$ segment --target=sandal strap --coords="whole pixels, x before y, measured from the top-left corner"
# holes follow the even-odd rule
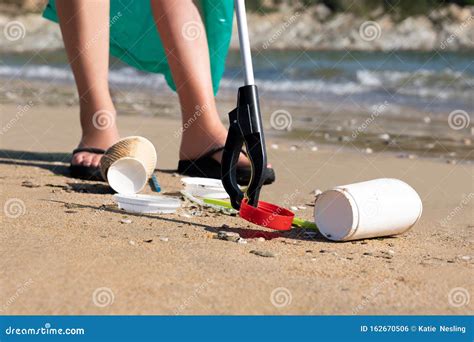
[[[211,148],[211,149],[198,158],[196,159],[207,158],[211,157],[215,154],[224,150],[225,147],[223,146],[219,146],[217,147]],[[247,157],[248,157],[247,152],[242,149],[241,152],[243,154]]]
[[[220,146],[212,148],[211,149],[198,158],[197,159],[212,157],[215,154],[224,150],[225,147],[223,146]]]
[[[98,148],[90,147],[81,147],[83,148],[78,148],[73,150],[72,154],[74,155],[78,153],[84,152],[96,154],[105,154],[106,151],[102,149]]]

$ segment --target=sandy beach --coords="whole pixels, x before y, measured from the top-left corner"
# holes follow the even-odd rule
[[[401,159],[385,153],[364,154],[348,151],[342,147],[327,147],[314,151],[307,147],[291,148],[292,142],[268,138],[267,145],[278,144],[278,149],[268,148],[269,158],[277,173],[276,183],[263,189],[261,198],[276,203],[307,207],[296,212],[298,216],[311,220],[313,215],[314,190],[376,178],[391,177],[406,181],[418,191],[423,201],[424,211],[420,222],[403,236],[342,243],[327,242],[321,235],[311,236],[297,230],[286,233],[278,233],[249,224],[238,218],[192,208],[183,208],[177,214],[138,216],[120,212],[115,206],[110,189],[103,183],[85,182],[67,177],[68,159],[80,136],[76,106],[33,105],[17,120],[10,121],[19,110],[14,104],[1,105],[3,124],[10,123],[1,133],[0,174],[2,206],[0,304],[1,314],[263,314],[296,314],[307,315],[330,314],[472,314],[474,306],[468,295],[473,293],[472,231],[473,227],[473,165],[464,163],[450,164],[425,159]],[[158,152],[158,178],[166,195],[176,195],[182,187],[173,170],[177,164],[179,120],[169,117],[121,115],[118,121],[122,136],[143,135],[154,143]],[[216,233],[221,230],[237,232],[249,242],[244,244],[216,239]],[[249,252],[265,251],[272,257],[262,257]]]

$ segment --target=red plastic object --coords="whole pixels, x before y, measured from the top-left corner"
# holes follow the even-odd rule
[[[277,230],[290,230],[291,228],[294,217],[294,213],[286,209],[263,201],[259,201],[258,207],[254,207],[248,204],[246,199],[244,199],[241,204],[240,211],[239,213],[241,218],[258,225]]]

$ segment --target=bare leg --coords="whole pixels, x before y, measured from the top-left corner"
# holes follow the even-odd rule
[[[110,96],[108,84],[109,50],[109,0],[57,0],[56,5],[64,42],[69,60],[75,79],[80,99],[80,119],[82,130],[82,136],[79,147],[93,147],[105,149],[111,146],[118,138],[118,133],[115,123],[115,109]],[[96,154],[86,153],[79,153],[74,156],[72,163],[88,166],[98,166],[101,156]]]
[[[165,48],[168,60],[177,89],[182,110],[183,130],[180,152],[180,159],[192,159],[200,156],[213,147],[224,145],[227,135],[227,131],[221,121],[217,112],[213,91],[210,70],[210,61],[207,40],[203,23],[198,9],[192,0],[151,0],[155,21]],[[248,160],[242,155],[238,164],[244,165],[248,164]],[[195,32],[189,35],[186,34],[186,27]],[[220,162],[221,153],[213,157]],[[199,106],[200,110],[196,112],[196,106]]]

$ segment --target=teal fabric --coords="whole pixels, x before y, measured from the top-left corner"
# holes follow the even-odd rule
[[[149,0],[111,0],[110,17],[110,53],[124,62],[140,70],[150,72],[163,74],[172,90],[176,89],[161,40],[153,19]],[[214,92],[217,92],[224,70],[232,32],[233,10],[233,0],[201,0],[201,5],[208,41],[211,60],[211,73],[213,82]],[[58,22],[55,4],[55,0],[50,0],[43,14],[45,18]],[[192,25],[189,32],[192,36]]]

